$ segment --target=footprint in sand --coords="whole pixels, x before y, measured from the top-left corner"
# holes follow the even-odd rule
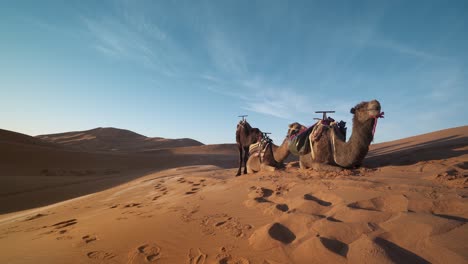
[[[268,200],[263,197],[258,197],[254,198],[255,201],[259,203],[272,203],[272,202]]]
[[[367,200],[363,200],[354,202],[347,205],[350,208],[354,209],[358,209],[372,211],[377,211],[393,213],[400,212],[408,212],[408,199],[403,195],[388,195],[386,196],[381,196],[377,197]]]
[[[305,194],[304,197],[305,200],[313,201],[319,204],[319,205],[327,207],[332,205],[332,203],[330,202],[325,201],[318,198],[310,194]]]
[[[130,253],[128,263],[137,263],[154,262],[160,258],[160,253],[161,249],[155,244],[145,244],[138,247],[133,251]]]
[[[55,239],[60,241],[61,240],[70,240],[74,238],[71,236],[59,236],[61,237],[58,237]]]
[[[71,219],[69,220],[63,221],[52,225],[52,227],[55,227],[57,229],[61,229],[66,227],[69,226],[77,224],[77,220],[75,219]]]
[[[269,200],[265,198],[272,196],[271,195],[274,193],[273,190],[266,188],[253,186],[249,188],[251,192],[250,192],[249,196],[255,201],[258,203],[274,203]]]
[[[261,187],[256,189],[256,194],[257,192],[258,196],[266,198],[266,197],[270,197],[273,193],[273,190],[267,188]]]
[[[140,208],[142,207],[140,203],[132,203],[125,205],[124,208],[128,208],[135,207]]]
[[[285,226],[279,223],[275,223],[269,228],[268,233],[270,237],[281,242],[285,244],[289,244],[292,242],[296,239],[296,235],[289,229]]]
[[[286,204],[278,204],[274,207],[277,207],[275,208],[283,212],[287,212],[289,209],[288,205]]]
[[[104,261],[113,259],[116,256],[112,253],[101,251],[91,251],[86,254],[88,258],[95,261],[99,261],[101,263]]]
[[[221,247],[219,252],[216,257],[216,263],[221,264],[249,264],[250,262],[248,259],[244,258],[239,258],[233,257],[230,253],[230,252],[232,249],[224,247]]]
[[[320,241],[324,247],[325,247],[332,252],[341,256],[346,257],[349,249],[347,244],[335,239],[323,237],[319,237]]]
[[[191,248],[188,253],[187,259],[187,263],[190,264],[204,264],[206,260],[207,256],[208,255],[204,253],[198,248],[197,252],[191,252],[193,251],[191,250],[196,251]]]
[[[37,219],[48,215],[46,214],[42,214],[40,213],[29,217],[25,219],[25,221],[29,221]]]
[[[248,264],[251,262],[248,259],[244,258],[234,258],[231,256],[227,256],[229,257],[226,257],[219,259],[217,263],[222,264]]]
[[[85,235],[87,236],[83,236],[82,239],[85,244],[87,244],[93,242],[97,240],[96,236],[92,235]]]
[[[183,178],[179,178],[178,180],[177,178],[177,182],[181,183],[185,183],[187,181]]]
[[[226,214],[216,214],[210,215],[204,217],[201,222],[201,229],[204,234],[209,235],[214,235],[217,230],[221,231],[226,232],[235,237],[246,237],[252,228],[252,226],[248,224],[243,224],[237,219],[230,216]]]

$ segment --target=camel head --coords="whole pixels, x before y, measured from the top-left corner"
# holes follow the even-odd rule
[[[262,139],[263,135],[260,129],[256,128],[252,128],[250,131],[250,138],[251,138],[253,143],[251,144],[258,142]]]
[[[350,111],[359,122],[364,122],[370,119],[373,119],[379,117],[381,113],[381,107],[380,103],[376,100],[371,100],[373,101],[366,102],[362,102],[358,104],[350,110]]]
[[[295,122],[291,124],[290,123],[287,135],[289,137],[293,136],[297,134],[301,131],[305,129],[306,129],[306,127],[296,122]]]

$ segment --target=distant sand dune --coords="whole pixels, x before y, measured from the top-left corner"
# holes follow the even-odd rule
[[[203,145],[202,143],[192,139],[185,138],[181,139],[150,138],[128,130],[113,128],[97,128],[85,131],[69,132],[56,134],[42,135],[36,137],[40,139],[49,142],[70,147],[77,150],[94,152],[98,151],[129,152],[178,147],[197,146]]]

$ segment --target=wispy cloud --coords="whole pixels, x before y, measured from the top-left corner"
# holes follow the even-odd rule
[[[213,29],[208,32],[206,42],[208,51],[210,56],[213,63],[217,69],[223,72],[232,74],[237,75],[242,75],[246,74],[247,70],[247,62],[246,58],[239,45],[234,45],[235,41],[232,39],[230,39],[228,35],[222,31],[217,29]]]
[[[167,56],[177,56],[183,52],[177,52],[177,46],[171,45],[169,36],[163,30],[143,16],[125,12],[117,15],[101,18],[81,17],[81,21],[87,32],[94,42],[89,44],[103,55],[112,57],[118,59],[127,60],[139,64],[156,72],[168,76],[176,76],[176,67],[173,63],[174,59]],[[166,49],[171,46],[171,50]]]
[[[244,102],[244,109],[251,111],[284,119],[292,119],[296,117],[301,113],[308,112],[307,105],[307,96],[299,93],[293,89],[287,88],[274,88],[258,87],[255,93],[250,92],[254,95]]]
[[[366,47],[375,47],[390,50],[390,51],[404,55],[408,55],[416,58],[434,60],[447,60],[450,58],[436,54],[430,52],[418,47],[415,47],[409,44],[394,40],[389,38],[379,31],[376,23],[371,24],[347,26],[338,31],[340,34],[341,41],[348,43],[352,43],[357,46],[355,50],[359,51]]]
[[[415,48],[411,47],[411,46],[388,39],[382,38],[384,37],[380,37],[376,39],[374,39],[370,42],[369,43],[370,45],[391,50],[392,51],[406,55],[408,55],[419,58],[424,59],[434,59],[445,60],[448,58],[434,54]]]
[[[299,115],[310,111],[307,106],[311,103],[308,99],[308,96],[300,93],[295,89],[283,86],[273,85],[257,77],[253,78],[234,81],[234,85],[237,89],[232,89],[232,85],[219,81],[214,84],[207,87],[206,89],[212,92],[237,99],[240,101],[240,108],[249,111],[262,114],[267,116],[271,116],[284,119],[293,119]],[[219,79],[210,77],[209,79],[219,80]]]

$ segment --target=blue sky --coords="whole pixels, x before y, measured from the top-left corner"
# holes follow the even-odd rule
[[[468,125],[468,33],[468,1],[205,1],[0,1],[0,128],[33,135],[90,129],[96,127],[115,127],[128,129],[145,135],[172,138],[190,137],[207,144],[235,142],[235,128],[241,114],[249,114],[248,119],[253,126],[272,133],[273,139],[279,143],[285,135],[288,124],[297,121],[308,125],[312,124],[315,110],[336,110],[335,118],[345,120],[351,128],[350,108],[364,100],[379,99],[386,114],[377,127],[375,142],[382,142],[451,127]]]

